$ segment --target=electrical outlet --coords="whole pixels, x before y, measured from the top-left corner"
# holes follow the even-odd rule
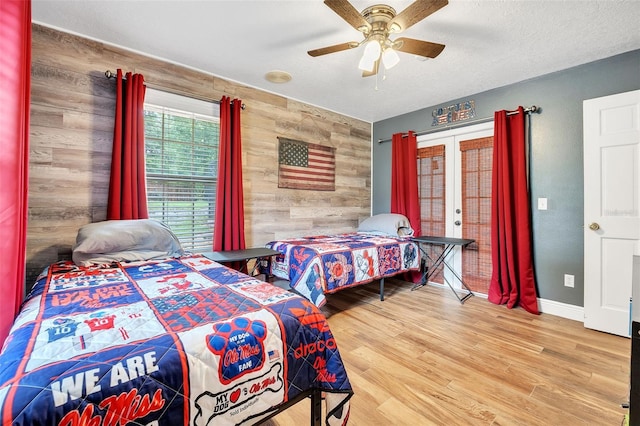
[[[565,274],[564,277],[564,286],[572,288],[574,288],[574,282],[575,278],[574,275]]]

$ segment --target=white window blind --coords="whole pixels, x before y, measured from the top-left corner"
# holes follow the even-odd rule
[[[185,250],[196,252],[211,251],[212,247],[215,211],[219,140],[219,107],[217,103],[204,101],[147,88],[145,99],[145,153],[149,217],[160,220],[169,226],[180,240]]]

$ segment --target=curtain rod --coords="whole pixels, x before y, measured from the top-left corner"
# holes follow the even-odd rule
[[[488,122],[494,120],[494,117],[488,117],[467,121],[461,122],[454,124],[416,132],[416,136],[419,136],[427,134],[434,133],[441,131],[448,130],[472,124],[476,124]],[[524,112],[528,114],[540,112],[540,108],[534,105],[524,108]],[[392,142],[391,138],[386,139],[378,139],[378,143]],[[517,109],[516,111],[508,111],[506,115],[514,115],[518,113]],[[409,135],[403,134],[403,138]]]
[[[173,93],[183,96],[187,96],[202,100],[209,102],[219,103],[221,102],[213,100],[207,99],[199,98],[192,95],[191,94],[179,93],[171,92]],[[117,74],[109,70],[105,70],[105,75],[106,79],[117,78]],[[241,110],[245,110],[246,107],[244,103],[241,104]],[[161,88],[158,90],[164,90],[170,92],[172,91]],[[145,86],[147,85],[146,81],[145,83],[144,82]],[[233,104],[233,101],[230,102]]]

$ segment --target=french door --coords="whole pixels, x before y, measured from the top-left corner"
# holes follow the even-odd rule
[[[426,135],[418,136],[418,167],[419,193],[421,204],[421,235],[427,235],[474,239],[475,243],[463,249],[457,248],[452,253],[448,262],[475,293],[487,294],[491,275],[490,219],[491,215],[491,181],[493,142],[493,122],[490,122]],[[434,275],[430,281],[443,285],[445,277],[454,287],[460,287],[460,283],[453,279],[453,274],[445,269]],[[435,258],[442,247],[434,246],[429,248],[429,256]]]

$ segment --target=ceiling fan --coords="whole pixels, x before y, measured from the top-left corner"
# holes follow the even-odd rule
[[[403,37],[392,40],[389,36],[405,30],[448,4],[448,0],[417,0],[398,14],[392,7],[385,5],[376,5],[368,7],[360,13],[346,0],[325,0],[324,3],[354,28],[364,34],[364,40],[357,42],[353,41],[325,47],[308,51],[309,56],[315,57],[355,48],[364,45],[365,47],[359,66],[363,73],[363,77],[370,76],[377,74],[381,60],[387,70],[399,62],[399,58],[396,51],[408,53],[428,58],[434,58],[441,53],[445,45],[426,41]]]

